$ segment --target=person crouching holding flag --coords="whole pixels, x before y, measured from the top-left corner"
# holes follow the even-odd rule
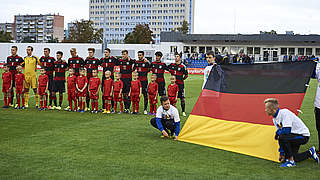
[[[173,137],[176,141],[180,132],[180,119],[178,111],[174,106],[170,105],[170,102],[168,97],[167,96],[163,96],[160,98],[161,106],[157,109],[156,113],[156,117],[151,119],[150,122],[153,127],[161,131],[162,135],[161,137],[167,137],[165,138]]]
[[[309,129],[305,125],[301,119],[294,114],[294,113],[287,109],[280,109],[279,106],[278,100],[274,98],[269,98],[264,101],[265,105],[265,110],[268,115],[273,117],[273,122],[277,129],[275,136],[275,140],[279,140],[280,147],[283,148],[284,154],[286,161],[279,167],[292,167],[297,166],[295,162],[299,162],[309,158],[313,158],[319,164],[319,159],[316,153],[314,146],[310,148],[306,152],[298,153],[300,146],[305,144],[308,142],[310,135]]]

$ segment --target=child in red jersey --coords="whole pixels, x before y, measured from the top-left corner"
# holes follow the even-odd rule
[[[11,97],[10,94],[12,87],[13,78],[12,74],[9,70],[9,64],[4,64],[4,72],[2,74],[3,83],[2,84],[2,91],[4,95],[4,106],[1,108],[9,108],[9,103],[11,102],[10,97]]]
[[[110,113],[111,108],[111,104],[113,89],[113,80],[111,78],[111,71],[107,70],[105,73],[105,78],[103,84],[103,98],[105,105],[105,111],[102,113],[105,113],[110,114],[111,112]]]
[[[69,111],[75,111],[76,113],[77,109],[77,103],[76,90],[76,86],[77,78],[74,74],[74,69],[70,68],[69,71],[69,76],[67,78],[67,87],[68,95],[69,107],[70,107]],[[73,102],[74,104],[74,109],[73,106]]]
[[[99,79],[98,76],[98,72],[97,70],[93,70],[92,73],[93,77],[90,78],[89,83],[89,97],[91,101],[91,105],[92,109],[91,113],[98,113],[98,107],[99,91],[101,83],[100,77]]]
[[[122,104],[123,100],[122,97],[123,83],[120,79],[120,74],[121,73],[118,72],[114,73],[115,77],[113,88],[114,94],[113,92],[114,104],[114,112],[117,112],[117,104],[119,101],[121,109],[121,111],[117,114],[121,114],[123,111],[123,102]]]
[[[17,103],[18,107],[17,105],[16,109],[24,109],[24,92],[25,78],[24,74],[22,72],[22,68],[19,64],[16,68],[17,72],[15,76],[15,83],[16,91]],[[21,106],[20,99],[22,99],[22,108]]]
[[[46,76],[46,71],[44,67],[43,66],[40,70],[40,73],[38,81],[38,93],[40,97],[40,106],[39,110],[41,111],[42,110],[46,110],[47,108],[47,93],[46,93],[48,89],[48,85],[49,79],[47,75]]]
[[[155,115],[157,107],[157,100],[158,88],[158,84],[154,81],[156,81],[157,76],[156,74],[152,74],[151,78],[151,82],[148,85],[148,92],[150,107],[150,111],[149,115]]]
[[[172,75],[170,78],[171,83],[169,84],[167,89],[168,93],[169,100],[171,105],[174,105],[172,106],[176,107],[176,103],[177,101],[179,88],[177,84],[175,83],[176,81],[176,77]]]
[[[141,83],[138,79],[138,72],[133,72],[132,75],[133,78],[131,82],[131,86],[130,89],[129,94],[131,97],[132,107],[133,109],[132,114],[138,114],[139,112],[139,103],[142,92],[142,88]]]
[[[76,84],[76,88],[78,92],[79,102],[79,112],[83,113],[84,111],[85,113],[85,106],[87,93],[87,89],[88,81],[86,76],[85,75],[86,70],[84,68],[80,68],[79,72],[80,74],[77,78]]]

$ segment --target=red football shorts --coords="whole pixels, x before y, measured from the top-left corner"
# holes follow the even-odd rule
[[[115,91],[114,96],[114,100],[115,102],[119,102],[123,101],[122,94],[121,94],[119,98],[119,93],[116,93]]]
[[[71,89],[73,90],[68,90],[68,99],[69,101],[72,100],[76,99],[76,94],[77,94],[75,89]]]
[[[16,87],[16,94],[22,94],[23,90],[23,87]]]
[[[99,98],[99,93],[97,93],[97,90],[90,90],[90,97],[89,98],[94,100],[98,100]]]
[[[110,100],[112,100],[112,96],[104,96],[104,98],[103,96],[104,100],[112,101]]]
[[[131,94],[131,101],[134,102],[139,102],[140,100],[139,94]]]
[[[77,94],[78,97],[86,97],[87,95],[87,89],[83,89],[85,90],[82,92],[79,91]]]
[[[38,92],[39,95],[41,96],[46,95],[46,90],[45,92],[46,88],[47,87],[39,87]]]
[[[3,84],[2,88],[2,92],[5,93],[9,92],[10,84]]]
[[[157,104],[157,100],[156,97],[155,99],[156,95],[149,95],[149,103],[152,104]]]
[[[176,102],[177,102],[175,97],[169,97],[169,100],[171,105],[176,104]]]

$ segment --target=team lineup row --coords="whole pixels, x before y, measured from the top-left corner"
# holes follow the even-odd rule
[[[148,98],[150,105],[150,113],[154,115],[157,102],[157,95],[162,96],[166,95],[165,81],[164,76],[165,71],[170,72],[172,76],[170,79],[171,83],[168,87],[168,94],[171,104],[175,105],[177,98],[180,98],[181,102],[182,113],[185,117],[185,106],[184,81],[189,76],[186,68],[181,62],[181,58],[179,54],[175,54],[175,63],[167,65],[161,61],[162,56],[162,52],[155,52],[156,60],[151,63],[144,56],[144,51],[138,51],[138,60],[134,60],[129,57],[127,49],[122,51],[122,57],[118,59],[114,57],[110,56],[110,49],[105,49],[103,58],[99,59],[94,57],[95,48],[88,48],[88,56],[85,60],[78,56],[75,48],[70,49],[71,56],[68,61],[62,60],[63,54],[60,50],[56,54],[56,59],[50,56],[50,48],[44,48],[44,55],[40,59],[32,55],[33,49],[30,45],[27,48],[27,56],[23,58],[17,55],[17,47],[12,45],[11,52],[11,56],[8,57],[3,76],[3,88],[5,103],[4,107],[13,106],[14,93],[13,88],[16,87],[17,101],[16,108],[20,108],[28,107],[29,93],[31,87],[35,93],[36,107],[39,107],[39,94],[41,98],[40,102],[41,106],[40,109],[46,109],[48,98],[49,100],[49,109],[61,109],[65,87],[65,72],[69,70],[69,75],[67,79],[69,109],[72,110],[78,109],[72,107],[72,100],[77,107],[77,100],[82,113],[85,109],[89,110],[91,100],[92,111],[97,113],[99,97],[94,96],[99,94],[98,88],[102,90],[103,98],[102,108],[108,113],[111,111],[110,105],[116,109],[117,102],[123,102],[124,106],[123,112],[130,113],[131,100],[133,106],[132,111],[135,113],[139,112],[139,104],[140,96],[144,96],[144,114],[147,114]],[[102,80],[98,78],[98,69],[100,65],[103,70]],[[41,66],[41,74],[37,80],[36,70],[37,65]],[[24,75],[24,81],[19,80],[22,73],[22,66],[25,70]],[[151,82],[148,84],[148,72],[152,72]],[[57,105],[56,92],[59,92],[59,105]],[[117,65],[121,72],[115,72]],[[48,81],[46,85],[44,77],[47,77]],[[24,101],[20,107],[20,99]],[[117,87],[122,84],[121,90]],[[45,95],[48,90],[50,95]],[[78,83],[82,83],[80,87]],[[123,103],[120,103],[121,108]],[[16,84],[20,82],[20,85]]]

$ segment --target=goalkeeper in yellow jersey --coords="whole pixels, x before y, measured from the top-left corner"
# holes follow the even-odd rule
[[[41,65],[41,64],[38,57],[32,55],[33,51],[33,47],[32,46],[28,46],[27,49],[27,55],[28,56],[24,57],[24,61],[22,64],[25,68],[25,105],[26,109],[28,107],[29,95],[29,89],[32,88],[35,96],[36,108],[38,108],[39,98],[39,96],[37,90],[37,77],[36,73],[37,65]]]

